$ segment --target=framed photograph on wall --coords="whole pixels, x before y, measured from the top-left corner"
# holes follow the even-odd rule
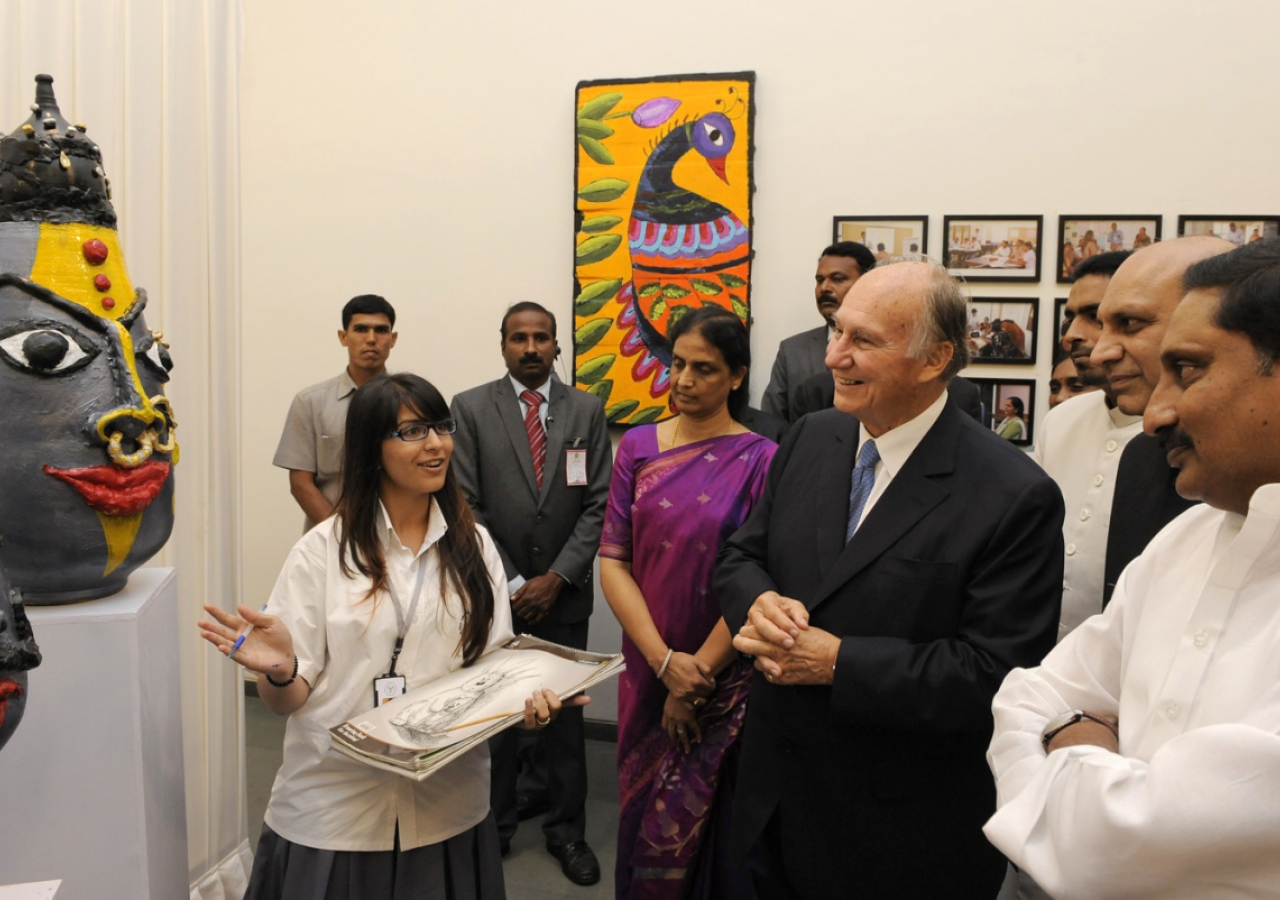
[[[1038,318],[1038,298],[972,297],[967,304],[967,321],[966,334],[971,364],[1003,364],[1030,365],[1036,362],[1036,330]]]
[[[982,406],[983,424],[989,427],[999,435],[1017,446],[1028,447],[1034,442],[1033,427],[1035,415],[1036,382],[1030,379],[998,379],[974,377],[964,376],[979,388]]]
[[[1180,215],[1178,219],[1178,236],[1197,236],[1201,235],[1216,236],[1230,241],[1237,246],[1264,238],[1280,236],[1280,216],[1266,216],[1262,215],[1240,216]]]
[[[878,260],[898,256],[926,255],[928,251],[928,216],[835,216],[833,222],[833,242],[850,241],[862,244],[872,251]]]
[[[1161,239],[1162,218],[1157,215],[1073,215],[1059,216],[1058,247],[1059,263],[1057,277],[1058,283],[1070,283],[1075,266],[1084,259],[1102,252],[1140,249]]]
[[[1055,300],[1055,308],[1054,321],[1055,325],[1054,336],[1055,341],[1060,344],[1062,338],[1065,334],[1067,326],[1067,322],[1065,318],[1065,308],[1068,298],[1064,297],[1060,297]]]
[[[943,238],[947,245],[946,265],[949,272],[970,282],[1039,282],[1041,277],[1041,240],[1043,216],[948,216],[944,217]]]

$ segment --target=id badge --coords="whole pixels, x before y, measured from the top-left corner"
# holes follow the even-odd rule
[[[405,694],[407,690],[407,682],[405,676],[391,675],[384,675],[374,679],[375,708],[379,707],[384,704]]]
[[[588,485],[587,468],[587,449],[567,449],[566,454],[566,477],[568,486],[584,486]]]

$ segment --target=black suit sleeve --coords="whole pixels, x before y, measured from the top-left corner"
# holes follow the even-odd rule
[[[749,608],[761,593],[777,589],[765,568],[768,548],[768,525],[779,478],[803,428],[804,423],[797,423],[788,431],[772,461],[765,490],[740,529],[730,537],[718,556],[713,586],[730,633],[735,635],[745,622]]]
[[[843,636],[836,668],[831,710],[865,724],[909,730],[953,731],[974,730],[975,724],[990,720],[991,698],[1010,669],[1037,665],[1053,646],[1059,617],[1063,564],[1062,522],[1065,508],[1060,492],[1050,479],[1035,479],[1010,503],[982,552],[972,564],[958,601],[956,636],[929,642],[913,642],[899,637]]]
[[[479,431],[473,413],[461,396],[455,396],[451,408],[451,414],[457,424],[457,429],[453,437],[454,449],[450,464],[459,485],[478,522],[488,528],[481,503],[482,491],[478,461],[479,455]],[[499,553],[508,581],[516,577],[519,571],[506,551],[490,530],[490,534]]]

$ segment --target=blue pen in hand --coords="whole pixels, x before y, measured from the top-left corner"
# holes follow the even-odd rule
[[[241,634],[239,634],[234,642],[232,647],[228,654],[229,659],[233,658],[235,654],[242,646],[254,627],[253,623],[249,623]],[[267,605],[265,602],[260,609],[260,612],[265,612]]]

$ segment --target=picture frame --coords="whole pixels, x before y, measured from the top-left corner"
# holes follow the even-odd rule
[[[1238,247],[1255,240],[1280,235],[1280,215],[1257,215],[1235,216],[1211,215],[1179,215],[1177,223],[1177,232],[1179,236],[1216,236],[1230,241]],[[1240,238],[1232,237],[1232,225],[1239,230]]]
[[[1060,284],[1071,284],[1073,268],[1083,259],[1101,252],[1140,249],[1162,239],[1162,219],[1160,215],[1130,215],[1060,215],[1058,221],[1058,259],[1056,280]]]
[[[1035,283],[1041,281],[1043,215],[946,215],[944,219],[942,236],[946,246],[946,266],[949,273],[968,282]]]
[[[1055,299],[1054,314],[1054,337],[1056,342],[1060,343],[1065,333],[1067,323],[1065,319],[1065,307],[1068,301],[1068,297],[1060,297]]]
[[[875,254],[878,259],[901,256],[928,255],[928,216],[833,216],[833,242],[850,241],[863,244]]]
[[[966,375],[966,379],[978,386],[982,407],[982,423],[1018,447],[1030,447],[1034,440],[1035,405],[1037,386],[1035,379],[1012,379],[971,377]],[[1016,438],[1001,433],[1003,418],[1000,411],[1008,399],[1015,398],[1023,405],[1023,421]]]
[[[966,303],[966,334],[971,364],[992,365],[1034,365],[1037,358],[1037,344],[1036,335],[1039,319],[1039,299],[1034,297],[1009,298],[1005,297],[970,297]]]

